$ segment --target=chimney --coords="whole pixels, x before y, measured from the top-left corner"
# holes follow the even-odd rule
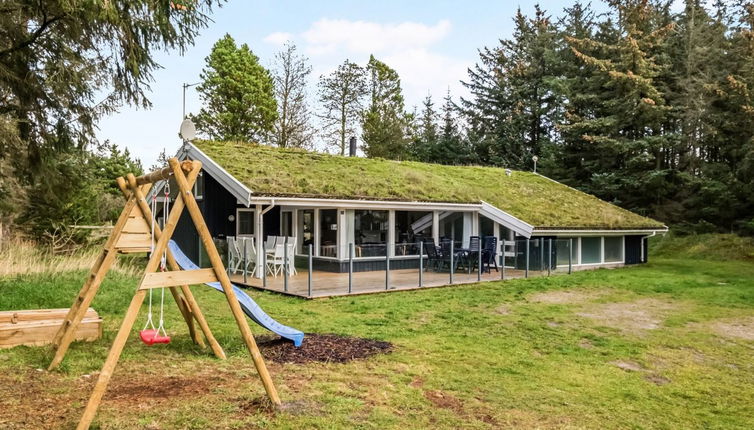
[[[349,156],[351,157],[355,157],[357,148],[356,139],[353,135],[349,140]]]

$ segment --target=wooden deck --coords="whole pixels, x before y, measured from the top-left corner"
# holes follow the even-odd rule
[[[233,282],[250,287],[306,298],[313,298],[400,291],[474,283],[478,282],[478,276],[476,272],[470,274],[466,272],[454,273],[451,285],[449,272],[424,271],[422,279],[422,287],[419,286],[419,269],[405,269],[401,270],[391,270],[386,289],[386,271],[353,272],[351,291],[349,293],[349,274],[318,271],[312,272],[311,296],[309,292],[308,277],[306,270],[301,270],[296,274],[289,277],[287,291],[282,274],[276,277],[268,276],[265,282],[261,279],[248,277],[245,283],[242,274],[232,274],[231,278]],[[525,272],[521,270],[505,269],[505,279],[523,278]],[[481,281],[501,280],[501,272],[496,272],[492,269],[491,273],[482,273]],[[541,276],[542,272],[530,271],[529,276]]]

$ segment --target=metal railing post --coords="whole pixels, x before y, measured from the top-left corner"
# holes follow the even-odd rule
[[[505,249],[503,245],[503,250],[502,250],[500,258],[501,262],[500,266],[501,276],[501,280],[505,280]]]
[[[549,239],[548,250],[548,270],[547,268],[548,276],[552,275],[551,274],[552,254],[552,242],[553,242],[552,238]]]
[[[420,289],[423,285],[423,256],[424,252],[423,241],[420,241],[419,244],[419,287]]]
[[[477,281],[479,282],[481,281],[482,265],[482,247],[481,236],[479,240],[478,259],[478,266]]]
[[[261,248],[262,252],[262,274],[263,288],[267,289],[267,252],[265,248],[264,250],[264,245],[263,243]]]
[[[243,274],[243,278],[245,285],[247,282],[247,277],[248,267],[247,254],[248,256],[247,249],[247,242],[246,238],[243,238],[243,262],[244,267]]]
[[[312,270],[313,262],[312,253],[313,255],[312,248],[312,244],[309,244],[308,247],[308,295],[311,299],[312,293]]]
[[[526,242],[526,249],[525,270],[525,278],[528,278],[529,274],[530,250],[530,243],[531,239],[527,237]]]
[[[540,246],[540,271],[544,271],[544,238],[540,238],[542,239],[539,239],[538,243]]]
[[[288,236],[286,236],[284,242],[284,263],[283,267],[284,275],[284,292],[288,292],[288,281],[289,283],[288,275],[289,271],[288,250]]]
[[[388,290],[389,289],[390,279],[390,255],[388,247],[388,245],[386,245],[386,266],[385,285],[385,289]]]
[[[573,238],[570,238],[569,241],[569,263],[568,274],[570,274],[572,273],[572,269],[573,249]]]
[[[353,243],[349,243],[349,262],[348,283],[348,294],[352,293],[353,269],[354,244]]]
[[[454,279],[454,242],[452,239],[450,242],[450,259],[449,276],[449,280],[450,284],[453,284]]]

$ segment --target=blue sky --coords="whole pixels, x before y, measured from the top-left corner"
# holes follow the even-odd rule
[[[146,111],[127,107],[99,122],[99,140],[108,139],[122,147],[126,147],[149,168],[164,147],[170,155],[181,145],[176,133],[181,120],[181,84],[197,82],[206,57],[215,41],[228,32],[238,43],[247,43],[267,67],[284,40],[291,39],[309,59],[313,67],[310,89],[311,101],[315,107],[315,83],[320,74],[329,72],[345,59],[365,64],[371,52],[397,70],[401,76],[408,108],[418,105],[429,91],[438,102],[449,87],[454,97],[464,94],[458,80],[466,78],[466,68],[476,63],[478,48],[495,45],[499,39],[509,37],[512,30],[512,18],[518,6],[527,14],[533,13],[535,1],[508,2],[504,1],[295,1],[289,0],[267,1],[232,0],[212,14],[213,22],[202,32],[195,44],[182,57],[176,52],[160,53],[156,58],[164,68],[156,72],[150,97],[154,107]],[[556,16],[574,0],[541,2],[551,15]],[[187,91],[187,112],[198,112],[201,103],[193,88]]]

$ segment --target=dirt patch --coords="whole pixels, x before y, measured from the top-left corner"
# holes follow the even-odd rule
[[[538,303],[551,304],[578,304],[588,302],[607,294],[607,291],[599,290],[582,290],[560,290],[537,293],[529,297],[530,301]]]
[[[106,395],[106,400],[132,402],[136,399],[145,400],[162,400],[184,396],[200,396],[209,393],[212,388],[220,384],[220,379],[208,377],[182,377],[176,376],[156,377],[143,376],[139,378],[118,378],[112,381]]]
[[[661,327],[662,323],[666,317],[676,306],[670,303],[664,302],[654,299],[643,299],[632,302],[608,303],[595,305],[583,312],[578,313],[579,316],[585,317],[596,321],[605,326],[619,329],[622,331],[630,333],[640,333],[646,330],[653,330]]]
[[[511,314],[511,310],[509,306],[505,305],[501,305],[495,309],[495,313],[501,315],[509,315]]]
[[[754,341],[754,317],[753,317],[734,320],[718,321],[710,323],[710,328],[716,333],[724,337],[748,340],[750,341]]]
[[[609,363],[623,370],[631,372],[639,372],[645,370],[641,365],[637,363],[632,361],[617,360]]]
[[[447,393],[445,393],[439,390],[430,390],[424,392],[424,396],[436,407],[450,410],[459,415],[463,414],[464,409],[463,404],[459,399]]]
[[[656,374],[649,374],[645,376],[645,379],[657,385],[665,385],[671,382],[670,379],[667,378],[663,376]]]
[[[589,349],[587,350],[593,349],[595,348],[594,344],[588,339],[581,339],[578,344],[579,347],[583,349]]]
[[[391,352],[393,348],[392,343],[377,340],[327,334],[306,334],[302,346],[298,348],[294,347],[290,342],[279,339],[263,342],[259,344],[262,355],[267,359],[280,363],[289,363],[304,364],[310,362],[343,363],[357,359],[367,358],[379,354],[385,354]]]

